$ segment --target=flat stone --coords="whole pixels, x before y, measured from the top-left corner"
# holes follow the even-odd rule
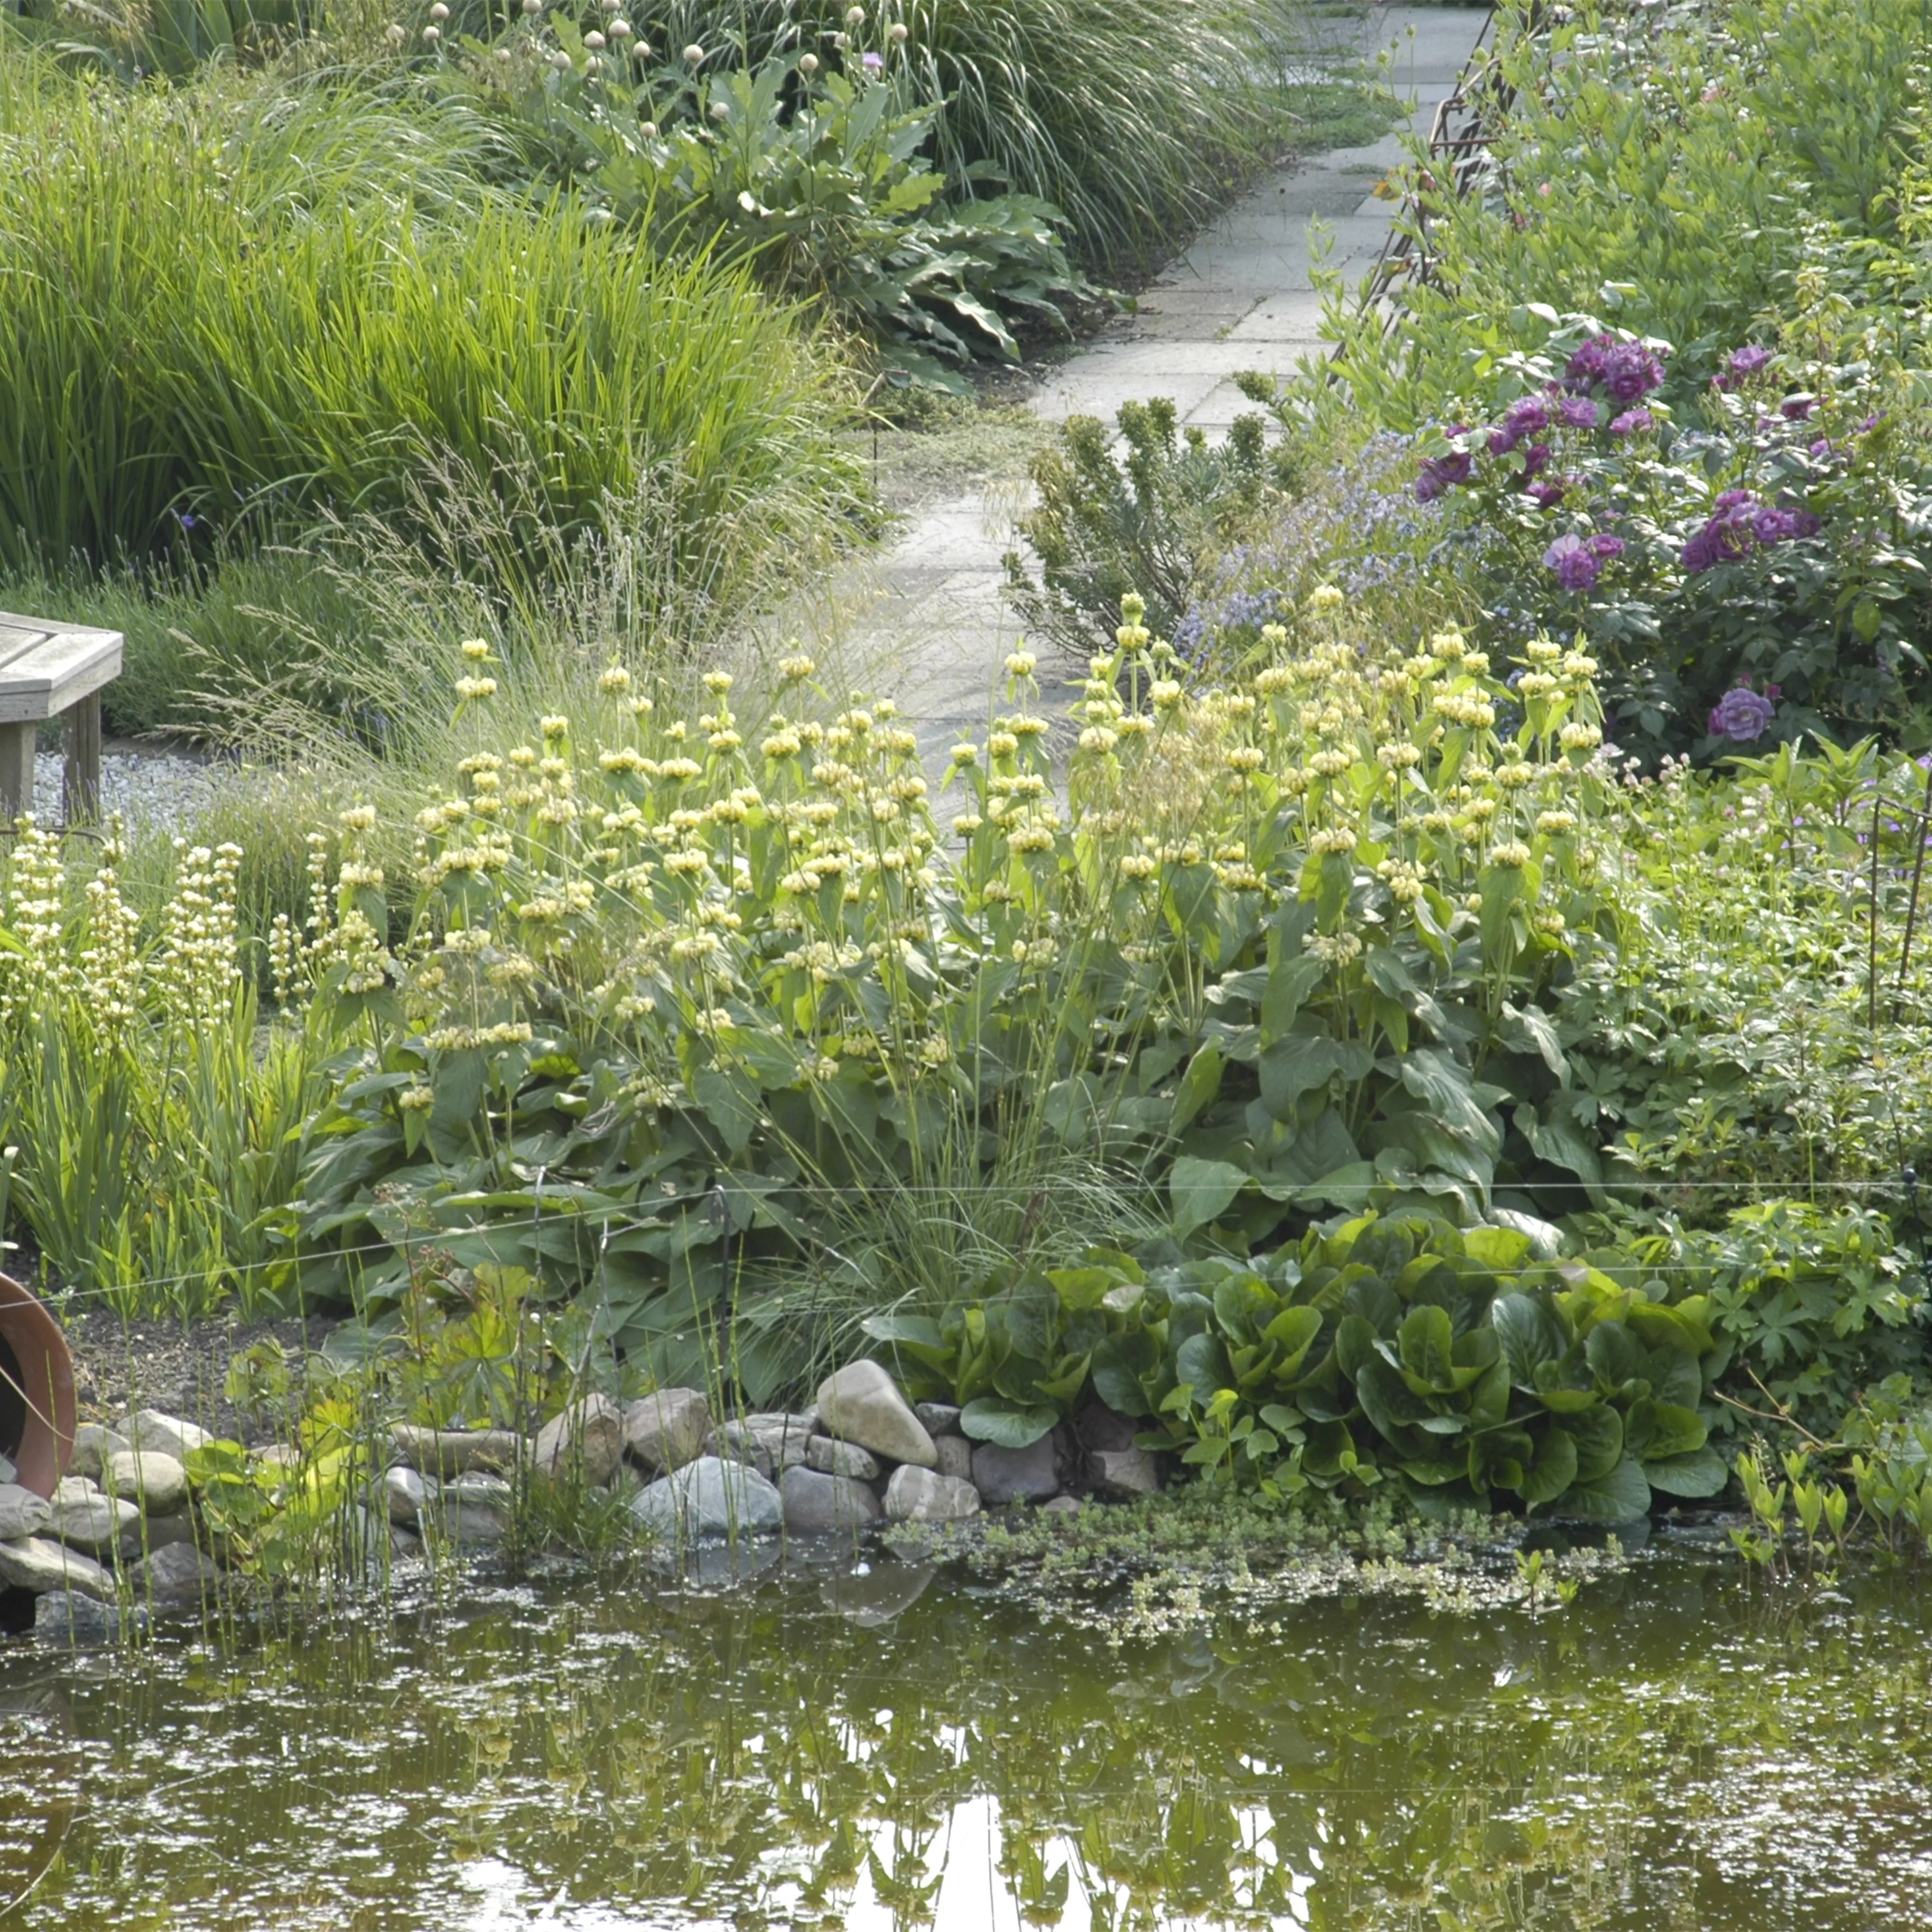
[[[625,1434],[624,1414],[614,1402],[602,1394],[592,1394],[567,1408],[543,1426],[536,1438],[532,1458],[537,1472],[554,1480],[578,1474],[590,1487],[603,1486],[616,1472],[624,1450]]]
[[[98,1554],[118,1544],[124,1532],[140,1520],[140,1512],[133,1503],[98,1492],[88,1496],[57,1502],[52,1509],[47,1533],[70,1547]]]
[[[707,1434],[702,1445],[703,1456],[730,1460],[753,1469],[769,1480],[776,1472],[770,1450],[766,1442],[744,1427],[742,1421],[734,1420]]]
[[[974,1448],[972,1456],[972,1480],[986,1505],[996,1507],[1019,1502],[1039,1502],[1055,1494],[1060,1487],[1051,1432],[1022,1449],[984,1442]]]
[[[394,1466],[385,1472],[382,1486],[388,1516],[392,1522],[413,1528],[418,1523],[430,1494],[429,1482],[415,1468]]]
[[[1042,1515],[1064,1516],[1076,1516],[1080,1514],[1084,1506],[1080,1498],[1063,1494],[1048,1499],[1040,1505],[1040,1514]]]
[[[392,1438],[397,1449],[415,1468],[428,1474],[454,1477],[473,1469],[511,1469],[528,1449],[527,1440],[516,1432],[506,1430],[448,1430],[398,1424],[392,1427]]]
[[[1153,1454],[1131,1447],[1126,1449],[1094,1451],[1088,1459],[1090,1478],[1096,1492],[1124,1498],[1158,1493],[1162,1486],[1158,1464]]]
[[[890,1373],[879,1363],[862,1359],[848,1364],[826,1380],[818,1391],[817,1403],[826,1434],[858,1444],[894,1462],[931,1470],[937,1462],[932,1437],[911,1409]]]
[[[41,1594],[36,1604],[34,1634],[37,1642],[51,1647],[76,1648],[103,1646],[118,1642],[126,1632],[145,1628],[147,1620],[144,1606],[137,1606],[127,1616],[115,1606],[69,1590],[58,1589]]]
[[[127,1447],[134,1450],[158,1453],[183,1463],[191,1452],[206,1447],[215,1439],[208,1431],[193,1423],[152,1408],[139,1411],[126,1427]]]
[[[934,1438],[937,1470],[941,1474],[961,1480],[971,1480],[974,1444],[961,1435],[940,1435]]]
[[[79,1503],[100,1493],[98,1484],[88,1478],[70,1474],[61,1478],[56,1486],[51,1501],[56,1504],[64,1502]]]
[[[914,1405],[915,1416],[934,1439],[943,1435],[958,1433],[962,1410],[957,1406],[934,1402],[921,1402]]]
[[[110,1573],[88,1557],[49,1538],[30,1537],[0,1544],[0,1582],[39,1593],[66,1589],[98,1599],[111,1600],[115,1592]]]
[[[106,1456],[128,1450],[134,1446],[126,1436],[104,1424],[88,1421],[78,1424],[68,1466],[70,1477],[97,1478],[101,1474]]]
[[[51,1512],[47,1500],[10,1480],[0,1484],[0,1542],[37,1535],[48,1526]]]
[[[255,1460],[260,1466],[271,1469],[285,1470],[299,1467],[302,1459],[302,1453],[299,1447],[295,1444],[279,1443],[266,1446],[255,1452]]]
[[[172,1454],[151,1450],[122,1452],[107,1457],[103,1471],[103,1487],[110,1496],[131,1499],[145,1514],[164,1516],[183,1508],[189,1498],[186,1472],[182,1462]]]
[[[169,1606],[200,1606],[219,1593],[224,1577],[220,1569],[190,1543],[176,1543],[154,1551],[144,1561],[133,1565],[128,1575],[135,1600]]]
[[[806,1449],[804,1461],[810,1470],[862,1482],[878,1480],[882,1472],[878,1460],[868,1450],[854,1444],[825,1436],[811,1438]]]
[[[689,1463],[703,1452],[703,1444],[712,1427],[706,1396],[695,1389],[674,1387],[658,1390],[633,1401],[624,1412],[624,1446],[627,1454],[649,1468],[668,1472]]]
[[[640,1524],[662,1536],[690,1543],[730,1537],[775,1534],[782,1526],[784,1508],[779,1492],[772,1483],[746,1464],[712,1456],[700,1456],[648,1486],[632,1499],[629,1506]]]
[[[784,1470],[780,1486],[785,1529],[790,1534],[803,1536],[853,1533],[866,1524],[878,1520],[883,1514],[878,1497],[866,1484],[838,1474],[824,1473],[800,1464]]]
[[[971,1482],[943,1475],[931,1469],[908,1464],[895,1471],[885,1493],[885,1513],[891,1520],[904,1522],[946,1522],[964,1520],[980,1512],[982,1503],[980,1494]]]

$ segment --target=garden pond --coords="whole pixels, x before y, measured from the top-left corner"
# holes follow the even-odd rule
[[[736,1584],[600,1587],[564,1576],[310,1623],[296,1639],[163,1636],[131,1654],[0,1648],[0,1896],[60,1850],[8,1928],[317,1928],[475,1932],[719,1926],[1000,1932],[1022,1927],[1587,1928],[1827,1932],[1932,1924],[1932,1598],[1912,1572],[1867,1573],[1829,1587],[1754,1584],[1720,1545],[1661,1538],[1560,1607],[1460,1609],[1398,1591],[1303,1602],[1258,1596],[1217,1617],[1178,1595],[1125,1635],[1047,1618],[953,1569],[794,1558]]]

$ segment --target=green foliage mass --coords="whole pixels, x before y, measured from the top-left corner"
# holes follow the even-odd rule
[[[486,134],[460,114],[424,118],[368,96],[340,104],[314,88],[283,102],[214,80],[192,97],[104,94],[20,59],[0,80],[0,555],[17,568],[197,556],[231,525],[302,530],[326,514],[369,514],[434,536],[422,500],[452,478],[500,500],[512,542],[494,564],[512,574],[561,536],[628,538],[688,565],[711,556],[705,527],[759,505],[770,544],[810,542],[856,504],[856,478],[834,446],[836,372],[738,270],[659,261],[616,234],[586,226],[570,204],[528,205],[484,190],[476,176]]]
[[[878,1316],[866,1324],[920,1384],[963,1403],[967,1433],[1016,1445],[1039,1438],[1088,1390],[1119,1413],[1147,1418],[1145,1440],[1220,1479],[1257,1483],[1269,1494],[1365,1487],[1400,1476],[1420,1503],[1437,1512],[1504,1503],[1575,1519],[1618,1522],[1645,1514],[1654,1491],[1682,1498],[1716,1495],[1729,1480],[1702,1412],[1709,1379],[1724,1366],[1706,1297],[1654,1300],[1586,1264],[1532,1261],[1529,1236],[1506,1228],[1457,1229],[1426,1216],[1366,1215],[1308,1234],[1252,1264],[1222,1258],[1144,1270],[1125,1256],[1096,1252],[1083,1267],[1031,1275],[992,1300],[950,1311],[943,1322]]]

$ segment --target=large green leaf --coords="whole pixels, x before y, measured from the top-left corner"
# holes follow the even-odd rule
[[[1578,1456],[1577,1480],[1587,1483],[1600,1480],[1616,1468],[1624,1456],[1624,1436],[1622,1418],[1608,1406],[1598,1406],[1584,1412],[1564,1415],[1562,1426],[1575,1441]]]
[[[1410,1389],[1419,1396],[1428,1392],[1449,1393],[1458,1386],[1453,1356],[1454,1338],[1451,1320],[1444,1309],[1425,1305],[1412,1309],[1402,1321],[1396,1336],[1400,1362]]]
[[[1576,1520],[1615,1524],[1628,1522],[1646,1515],[1652,1504],[1651,1488],[1640,1465],[1634,1458],[1625,1457],[1607,1473],[1587,1482],[1580,1478],[1552,1504],[1538,1508],[1537,1514]]]
[[[1168,1186],[1176,1239],[1181,1239],[1214,1220],[1228,1207],[1249,1179],[1244,1170],[1226,1162],[1183,1156],[1176,1160],[1170,1173]]]
[[[1720,1495],[1728,1485],[1730,1473],[1722,1457],[1708,1445],[1688,1454],[1659,1460],[1646,1461],[1643,1473],[1653,1489],[1664,1494],[1688,1499],[1706,1498]]]
[[[1060,1419],[1057,1411],[1046,1405],[1022,1405],[996,1397],[982,1396],[966,1405],[961,1414],[960,1429],[968,1438],[1012,1448],[1028,1448],[1051,1432]]]
[[[1532,1505],[1550,1504],[1562,1496],[1576,1480],[1580,1465],[1576,1438],[1564,1428],[1552,1426],[1545,1431],[1537,1450],[1535,1460],[1520,1488],[1525,1502]]]
[[[1645,1397],[1631,1404],[1624,1420],[1628,1451],[1646,1462],[1689,1454],[1705,1446],[1708,1431],[1694,1410]]]
[[[1528,1394],[1536,1391],[1535,1371],[1542,1363],[1561,1360],[1569,1341],[1562,1318],[1544,1298],[1533,1294],[1513,1294],[1499,1297],[1492,1306],[1491,1320],[1502,1346],[1503,1358],[1513,1384]]]
[[[1264,1335],[1280,1350],[1273,1370],[1278,1381],[1284,1382],[1298,1374],[1312,1346],[1321,1332],[1324,1321],[1319,1310],[1307,1306],[1293,1306],[1282,1311],[1268,1325]]]

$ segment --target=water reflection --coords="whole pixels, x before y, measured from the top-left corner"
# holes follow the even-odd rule
[[[1932,1923],[1932,1702],[1924,1663],[1928,1608],[1912,1580],[1866,1580],[1838,1598],[1754,1598],[1723,1562],[1666,1551],[1543,1620],[1366,1600],[1301,1606],[1263,1631],[1198,1630],[1112,1648],[904,1565],[790,1567],[734,1588],[509,1589],[477,1596],[460,1612],[334,1626],[241,1653],[164,1646],[132,1662],[0,1655],[0,1694],[64,1699],[67,1743],[42,1706],[0,1708],[0,1848],[79,1803],[56,1868],[9,1927],[356,1928],[358,1932],[604,1932],[604,1928],[842,1928],[850,1932],[1137,1932],[1170,1927],[1612,1928],[1612,1932],[1842,1932]]]

